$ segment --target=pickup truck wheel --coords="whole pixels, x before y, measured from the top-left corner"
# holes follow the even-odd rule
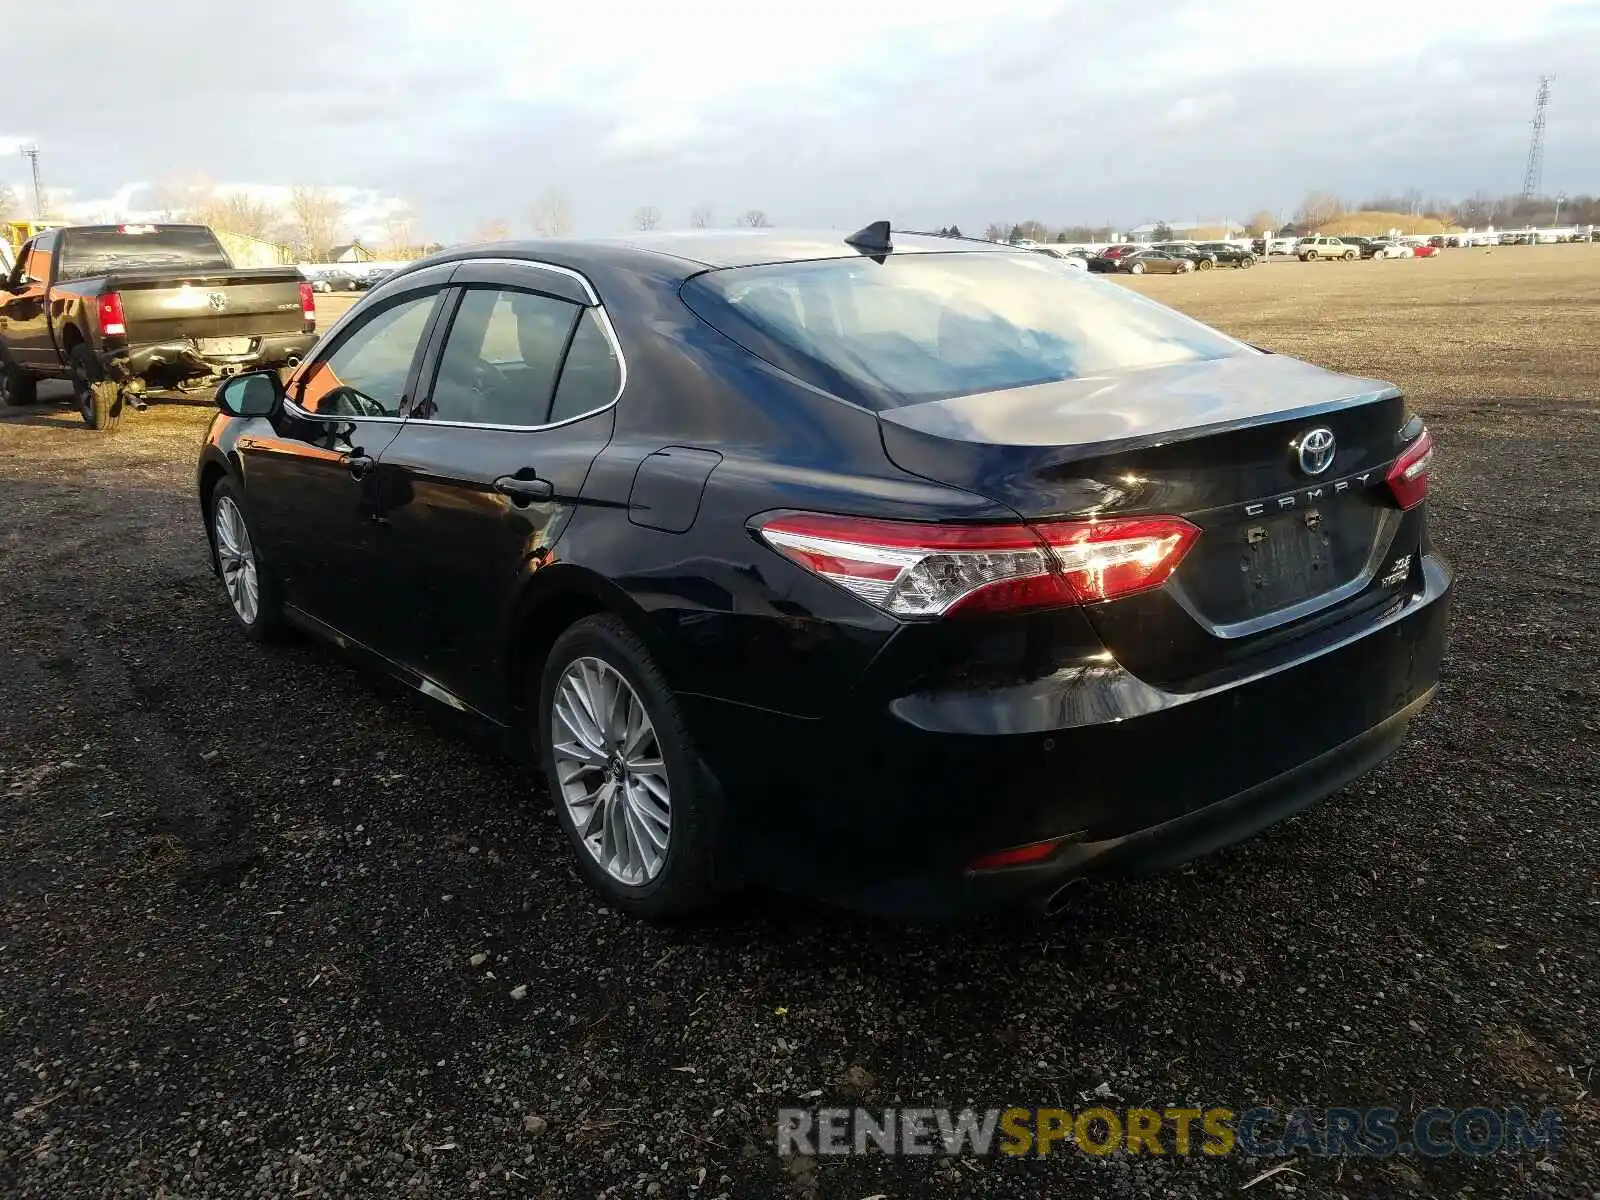
[[[18,366],[0,353],[0,409],[32,405],[37,402],[36,381],[24,374]]]
[[[120,387],[114,381],[105,379],[98,360],[87,343],[80,343],[70,352],[69,363],[76,404],[85,423],[92,429],[109,432],[115,430],[120,423],[124,405]]]
[[[1347,261],[1354,261],[1357,257],[1357,252],[1353,250],[1349,250],[1344,253],[1343,258]]]

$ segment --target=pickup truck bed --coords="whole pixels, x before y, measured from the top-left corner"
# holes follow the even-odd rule
[[[115,427],[125,407],[142,408],[151,392],[200,390],[243,370],[294,366],[316,341],[314,298],[309,281],[295,267],[236,268],[208,228],[194,225],[71,226],[42,232],[24,246],[0,296],[0,404],[32,403],[38,378],[70,378],[83,419],[97,430]]]

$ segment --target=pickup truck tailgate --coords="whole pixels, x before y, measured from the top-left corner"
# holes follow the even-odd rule
[[[190,340],[201,353],[224,355],[249,353],[249,346],[214,340],[234,340],[301,330],[304,321],[300,285],[303,278],[296,269],[262,268],[202,272],[175,278],[170,271],[115,273],[107,278],[105,290],[120,293],[130,345],[144,345]]]

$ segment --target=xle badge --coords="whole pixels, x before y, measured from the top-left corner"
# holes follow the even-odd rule
[[[1387,587],[1400,583],[1408,576],[1411,560],[1410,554],[1395,559],[1389,570],[1381,580],[1381,585]]]

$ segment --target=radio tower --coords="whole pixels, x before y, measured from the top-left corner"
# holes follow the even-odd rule
[[[1527,200],[1538,195],[1541,185],[1544,135],[1546,123],[1546,113],[1550,95],[1551,76],[1541,76],[1536,98],[1536,106],[1521,196]]]

